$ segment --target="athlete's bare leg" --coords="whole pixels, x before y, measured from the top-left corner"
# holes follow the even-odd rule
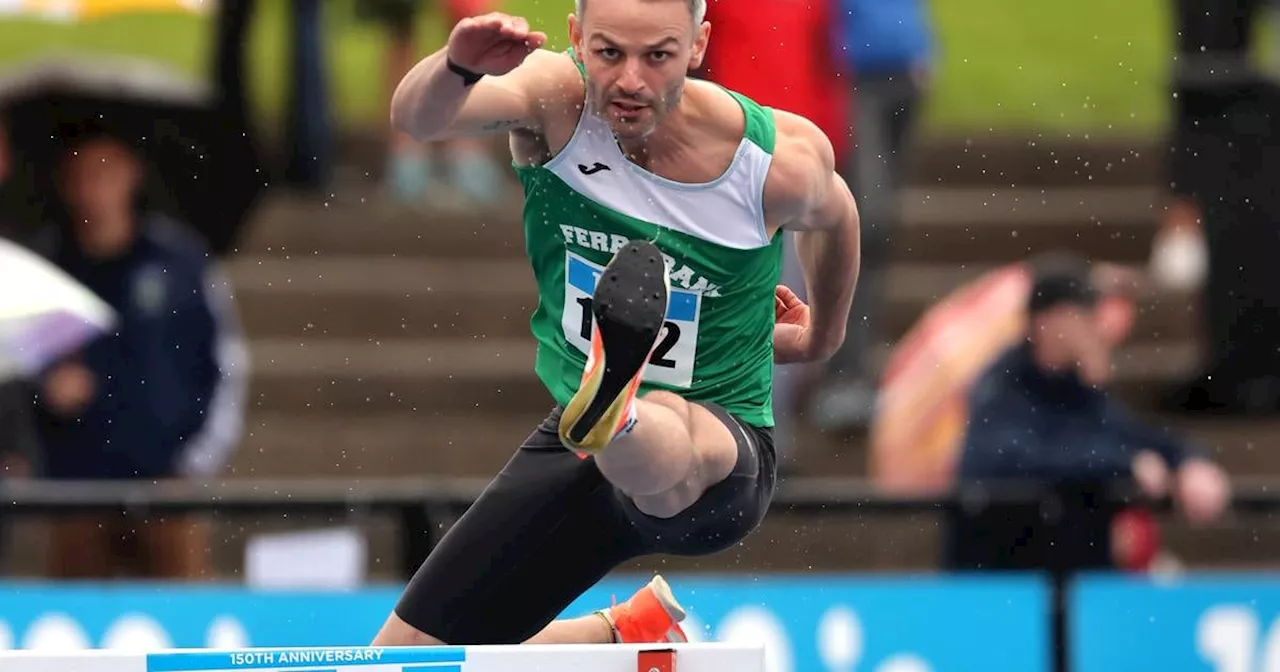
[[[688,641],[679,624],[685,617],[685,611],[676,600],[669,586],[661,576],[656,576],[624,602],[583,617],[555,620],[524,643],[529,644],[585,644],[675,642]],[[373,641],[373,646],[436,646],[446,644],[437,638],[422,632],[406,622],[393,612]]]
[[[631,431],[614,439],[604,451],[595,456],[598,468],[607,479],[632,499],[638,509],[651,516],[666,518],[675,516],[695,503],[707,489],[725,479],[732,471],[738,459],[737,440],[723,422],[704,407],[690,403],[673,393],[654,391],[634,401],[637,422]]]
[[[709,488],[725,479],[732,471],[738,459],[738,443],[729,426],[705,407],[690,403],[674,393],[655,391],[636,397],[642,371],[660,337],[669,303],[668,271],[661,251],[649,241],[632,241],[618,250],[599,278],[591,304],[594,317],[590,355],[579,389],[566,405],[560,421],[560,440],[575,450],[594,455],[601,473],[648,515],[670,519],[694,504]]]
[[[555,621],[524,643],[529,644],[605,644],[614,642],[613,630],[607,621],[597,614],[582,617]],[[392,613],[372,643],[373,646],[437,646],[446,644],[430,635],[421,632]]]

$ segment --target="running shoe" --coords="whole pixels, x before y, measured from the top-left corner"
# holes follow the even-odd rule
[[[591,308],[594,316],[590,351],[579,389],[566,406],[560,419],[559,434],[565,445],[581,454],[599,454],[617,436],[630,430],[635,421],[633,403],[640,385],[644,368],[658,342],[668,307],[669,280],[664,257],[656,246],[646,241],[631,241],[620,249],[603,271],[594,291]]]
[[[680,625],[687,613],[676,600],[670,587],[660,575],[656,576],[624,603],[615,605],[601,613],[614,629],[615,643],[684,643],[688,640]]]

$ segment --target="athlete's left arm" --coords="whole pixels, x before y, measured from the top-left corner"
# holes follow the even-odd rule
[[[766,208],[770,201],[777,204],[782,228],[795,231],[797,254],[803,268],[811,314],[810,339],[812,360],[826,359],[833,355],[843,342],[848,318],[860,269],[860,224],[856,203],[845,181],[836,171],[834,150],[828,137],[811,122],[796,115],[774,111],[778,135],[773,167],[766,188]]]

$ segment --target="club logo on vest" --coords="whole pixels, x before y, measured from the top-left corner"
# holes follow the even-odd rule
[[[561,224],[560,227],[565,243],[610,254],[614,254],[630,241],[627,236],[592,230],[576,226]],[[720,298],[720,286],[713,283],[683,262],[679,262],[669,255],[664,254],[672,287],[697,292],[708,298]]]
[[[578,164],[578,168],[581,173],[585,175],[592,175],[601,171],[611,171],[611,167],[599,162],[595,162],[593,166],[589,167],[583,164]]]

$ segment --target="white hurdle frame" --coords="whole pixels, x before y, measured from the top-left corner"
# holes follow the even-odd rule
[[[235,650],[181,649],[150,652],[103,650],[59,651],[0,651],[0,672],[15,672],[765,672],[764,647],[722,643],[675,644],[443,646],[439,647],[315,647],[251,648]]]

